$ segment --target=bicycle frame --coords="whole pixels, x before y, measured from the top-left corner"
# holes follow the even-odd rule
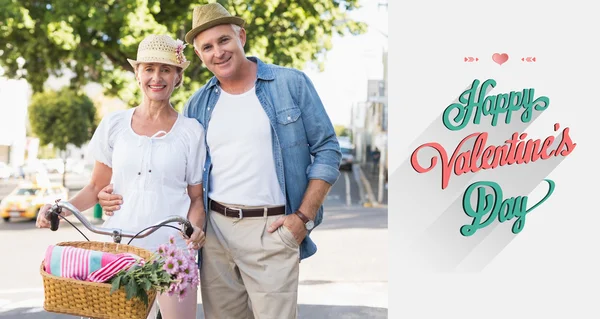
[[[120,243],[122,238],[123,237],[134,238],[144,238],[156,231],[161,226],[171,223],[176,222],[183,226],[182,229],[183,233],[189,238],[193,232],[192,224],[187,219],[180,216],[173,215],[166,218],[150,228],[138,233],[124,232],[120,229],[114,228],[110,228],[96,227],[90,223],[88,219],[75,207],[70,203],[66,201],[62,201],[58,200],[48,211],[46,215],[50,220],[52,231],[57,231],[59,224],[59,215],[61,215],[64,208],[69,211],[91,232],[103,235],[110,235],[115,243]]]

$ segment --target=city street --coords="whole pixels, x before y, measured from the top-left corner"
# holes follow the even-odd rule
[[[354,171],[343,171],[327,198],[324,222],[311,234],[318,247],[316,255],[301,262],[299,294],[299,318],[387,318],[388,298],[388,245],[387,208],[374,208],[362,207],[365,196],[355,164]],[[10,223],[0,222],[0,252],[4,261],[0,267],[0,318],[76,318],[71,316],[48,313],[43,310],[43,290],[41,277],[39,273],[44,251],[49,244],[65,241],[84,240],[82,236],[68,224],[63,223],[57,232],[36,229],[32,221],[11,221]],[[84,176],[68,175],[67,185],[72,191],[72,195],[87,182]],[[0,181],[0,200],[17,185],[15,181]],[[52,180],[59,181],[61,176],[52,176]],[[90,210],[85,215],[92,217]],[[87,229],[81,229],[88,236]],[[200,312],[198,318],[204,318]]]

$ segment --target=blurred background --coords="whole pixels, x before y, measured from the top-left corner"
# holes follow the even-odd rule
[[[20,261],[19,265],[3,263],[0,267],[0,318],[62,318],[66,316],[43,312],[43,289],[38,270],[44,250],[50,243],[83,239],[70,225],[64,225],[56,232],[36,230],[34,222],[39,207],[56,199],[68,199],[87,183],[93,164],[87,153],[87,144],[101,118],[110,112],[136,106],[140,97],[127,58],[135,58],[138,44],[147,34],[164,33],[182,39],[191,26],[192,7],[212,1],[109,0],[105,1],[0,1],[0,172],[0,241],[7,244],[0,247],[0,254]],[[387,90],[388,22],[387,0],[271,1],[216,1],[247,21],[248,41],[245,48],[247,53],[268,62],[297,68],[306,72],[313,82],[335,127],[342,149],[342,174],[326,199],[324,223],[312,233],[320,252],[301,263],[301,280],[299,292],[301,318],[387,318]],[[194,54],[192,46],[184,50],[192,64],[185,72],[184,86],[174,92],[173,105],[180,112],[187,98],[212,76]],[[97,224],[102,222],[102,212],[96,207],[85,212],[86,216]]]

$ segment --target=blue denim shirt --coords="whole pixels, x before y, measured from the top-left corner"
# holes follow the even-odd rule
[[[321,101],[310,79],[301,71],[265,63],[254,57],[247,57],[258,65],[257,78],[255,84],[256,94],[271,124],[273,154],[279,185],[286,199],[286,214],[290,214],[299,208],[310,179],[319,179],[333,185],[339,177],[339,167],[341,160],[341,153],[334,129]],[[221,92],[218,80],[214,76],[188,100],[185,106],[184,115],[198,120],[208,132],[210,124],[210,118]],[[210,171],[212,167],[210,150],[207,144],[207,153],[203,176],[205,210],[208,212],[208,193],[210,189]],[[315,243],[310,239],[309,234],[300,245],[300,259],[312,256],[317,250]],[[323,209],[321,205],[314,221],[318,226],[323,218]]]

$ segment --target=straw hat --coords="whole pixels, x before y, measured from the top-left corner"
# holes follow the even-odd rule
[[[175,40],[167,35],[149,35],[140,42],[137,53],[137,60],[127,59],[134,69],[136,68],[139,63],[159,63],[166,64],[182,68],[184,71],[189,65],[191,61],[187,61],[183,52],[186,45],[180,40]]]
[[[186,34],[185,39],[189,44],[193,44],[193,41],[197,34],[205,30],[218,25],[227,24],[234,24],[244,28],[245,23],[243,19],[232,15],[221,5],[218,3],[212,3],[193,8],[193,20],[192,29]]]

